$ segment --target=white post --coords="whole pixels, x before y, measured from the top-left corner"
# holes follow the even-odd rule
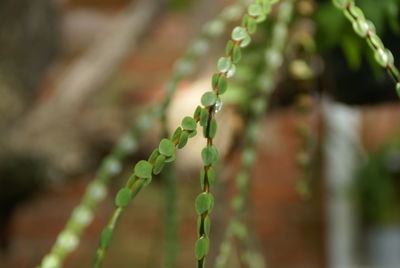
[[[324,103],[324,116],[326,124],[326,133],[324,145],[324,150],[326,167],[325,171],[326,189],[327,245],[328,268],[347,268],[356,267],[355,250],[356,229],[357,223],[357,216],[349,196],[349,188],[353,182],[355,170],[360,160],[360,142],[359,131],[361,119],[360,110],[327,100]]]

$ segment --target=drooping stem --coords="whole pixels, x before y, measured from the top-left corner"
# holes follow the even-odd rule
[[[318,75],[312,67],[312,62],[316,57],[316,47],[314,35],[315,33],[314,27],[298,27],[297,31],[293,34],[292,41],[289,42],[287,54],[292,55],[288,67],[288,72],[297,83],[297,87],[298,91],[296,97],[295,106],[298,116],[295,126],[300,142],[296,158],[296,163],[299,170],[299,177],[297,181],[297,190],[301,197],[305,200],[311,199],[311,184],[312,180],[315,151],[315,137],[312,126],[314,99],[315,94],[316,96],[315,83],[316,74]],[[297,6],[297,18],[295,24],[307,23],[309,25],[314,25],[312,18],[315,8],[315,0],[303,0],[303,6]]]
[[[354,0],[332,0],[333,4],[342,11],[345,16],[352,24],[354,30],[357,35],[366,40],[366,41],[373,52],[375,60],[381,67],[385,68],[387,72],[391,77],[396,84],[397,93],[400,98],[400,74],[398,69],[394,64],[394,59],[393,55],[391,51],[385,47],[380,37],[376,34],[374,25],[371,21],[366,19],[364,13],[359,7],[355,5]]]
[[[282,64],[283,60],[283,54],[286,44],[288,28],[292,15],[294,0],[289,0],[281,3],[279,7],[277,20],[272,30],[272,34],[271,45],[265,50],[265,69],[257,80],[266,81],[266,83],[261,83],[257,91],[253,96],[251,109],[245,130],[244,137],[245,144],[241,156],[241,168],[235,179],[236,186],[238,190],[231,203],[233,215],[229,222],[217,255],[215,266],[217,268],[226,267],[233,246],[232,244],[235,237],[243,241],[247,228],[243,221],[243,217],[247,196],[251,171],[254,165],[256,158],[256,148],[261,119],[268,104],[270,96],[274,89],[277,82],[278,71]]]
[[[109,155],[106,156],[98,170],[96,176],[93,180],[87,187],[81,201],[74,209],[64,228],[59,234],[55,243],[49,253],[45,255],[39,267],[45,268],[54,266],[61,267],[64,259],[78,246],[81,234],[91,222],[97,206],[105,197],[107,193],[107,187],[112,178],[120,173],[123,161],[130,155],[136,152],[138,142],[145,131],[150,127],[153,120],[160,118],[165,129],[166,121],[165,115],[167,110],[179,84],[189,75],[193,72],[193,66],[196,61],[208,51],[210,41],[216,37],[220,36],[224,31],[226,24],[239,18],[244,9],[243,4],[232,4],[224,9],[220,15],[204,26],[199,37],[195,39],[183,56],[176,63],[171,79],[167,83],[166,92],[166,96],[158,106],[150,110],[139,116],[131,130],[122,137]]]
[[[225,92],[227,87],[226,79],[232,77],[236,70],[236,64],[241,60],[241,49],[249,44],[251,40],[249,35],[256,31],[257,25],[261,21],[265,20],[271,9],[271,5],[277,1],[258,1],[248,7],[248,14],[242,18],[242,25],[234,28],[231,35],[231,40],[228,41],[226,48],[226,55],[220,58],[217,65],[218,73],[214,74],[212,80],[212,90],[203,94],[201,101],[203,108],[199,106],[197,110],[200,118],[200,124],[203,128],[203,134],[206,139],[206,147],[202,150],[201,154],[204,165],[200,173],[200,179],[202,192],[198,195],[195,202],[196,212],[198,213],[197,230],[198,239],[195,244],[195,253],[197,261],[197,267],[203,268],[205,264],[205,260],[209,250],[209,245],[210,219],[209,214],[214,206],[214,198],[210,190],[216,177],[214,166],[218,158],[218,151],[213,142],[217,129],[217,123],[215,118],[215,114],[221,105],[219,96]]]

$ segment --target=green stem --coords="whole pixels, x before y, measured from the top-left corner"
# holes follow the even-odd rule
[[[374,25],[371,21],[366,19],[363,12],[359,7],[355,5],[354,0],[332,0],[333,4],[342,11],[345,16],[352,24],[354,30],[357,35],[366,40],[366,41],[373,52],[375,60],[381,67],[385,68],[387,72],[391,77],[396,84],[397,93],[400,98],[400,75],[399,71],[394,64],[394,59],[393,55],[391,51],[385,47],[380,37],[376,34]]]
[[[233,29],[231,37],[226,46],[226,56],[219,59],[217,68],[219,72],[213,75],[212,82],[212,91],[202,95],[202,103],[205,108],[200,108],[200,118],[205,117],[201,114],[207,115],[205,120],[200,119],[200,123],[203,127],[203,133],[206,140],[206,146],[202,151],[202,158],[204,165],[201,171],[200,177],[202,192],[197,197],[195,202],[196,210],[198,214],[197,229],[198,238],[195,245],[195,254],[197,261],[197,268],[204,268],[205,262],[209,249],[209,243],[210,221],[209,214],[213,208],[214,198],[210,191],[212,183],[215,179],[215,170],[213,166],[218,158],[218,153],[217,149],[213,144],[213,140],[216,133],[217,126],[215,118],[215,114],[219,105],[219,95],[225,92],[227,86],[226,78],[233,76],[236,69],[236,64],[240,61],[241,55],[241,48],[247,46],[251,41],[250,35],[256,31],[257,24],[265,20],[271,9],[272,4],[278,1],[263,0],[265,1],[255,1],[257,2],[248,6],[248,14],[243,17],[242,22],[242,26],[238,26]]]
[[[260,87],[257,92],[253,97],[254,109],[251,110],[251,114],[244,134],[245,145],[242,152],[241,159],[241,169],[235,179],[238,190],[237,194],[232,198],[232,207],[234,215],[229,222],[221,244],[219,250],[216,260],[215,267],[218,268],[226,267],[232,248],[233,237],[237,237],[242,240],[246,237],[246,228],[243,222],[244,209],[248,191],[250,174],[256,159],[256,147],[258,140],[257,132],[259,133],[260,122],[263,115],[271,94],[275,88],[275,83],[265,83],[264,87]],[[288,27],[292,14],[294,0],[289,0],[282,3],[279,7],[277,21],[273,27],[272,34],[271,46],[266,49],[266,70],[259,75],[264,76],[267,80],[276,82],[275,78],[283,60],[278,60],[270,63],[268,55],[272,54],[283,59],[282,55],[286,44]]]
[[[165,114],[180,82],[190,75],[191,70],[180,68],[180,66],[193,67],[194,62],[208,51],[208,43],[216,37],[222,34],[226,24],[238,18],[244,7],[240,4],[233,4],[224,9],[219,16],[205,26],[200,35],[191,45],[182,58],[178,60],[171,78],[167,84],[166,96],[161,104],[157,107],[141,115],[136,122],[128,134],[123,136],[109,155],[105,157],[93,181],[89,184],[81,201],[74,209],[66,225],[59,235],[51,250],[43,259],[41,263],[38,267],[44,268],[53,267],[61,267],[64,259],[79,245],[79,238],[91,221],[98,203],[104,199],[107,191],[107,187],[111,179],[119,173],[123,162],[127,156],[133,154],[136,150],[138,141],[142,135],[151,125],[151,121],[161,117],[162,125],[166,128],[166,121]],[[219,30],[211,26],[218,23]]]

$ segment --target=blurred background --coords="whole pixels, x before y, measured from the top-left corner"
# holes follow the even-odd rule
[[[106,155],[143,112],[160,103],[165,95],[168,78],[179,68],[190,74],[180,85],[167,112],[169,130],[173,131],[184,116],[193,114],[202,93],[210,88],[210,77],[215,71],[215,60],[222,54],[231,29],[237,22],[229,23],[224,34],[210,41],[206,55],[190,66],[174,64],[200,32],[203,26],[233,0],[1,0],[0,5],[0,267],[35,267],[49,250]],[[364,40],[355,35],[349,22],[329,1],[297,0],[295,6],[295,15],[289,28],[289,38],[282,68],[260,129],[257,161],[252,174],[246,218],[253,251],[253,267],[292,268],[343,268],[362,267],[391,268],[400,267],[400,107],[393,82],[373,60],[373,55]],[[216,205],[212,213],[211,247],[208,263],[212,267],[231,212],[229,202],[235,191],[234,177],[238,170],[246,113],[253,104],[247,92],[260,69],[264,57],[260,57],[269,41],[271,25],[277,16],[274,8],[268,21],[261,25],[252,45],[243,51],[243,60],[223,99],[223,109],[217,116],[219,128],[216,140],[221,152],[218,182],[215,187]],[[121,221],[103,267],[164,267],[165,185],[158,177],[131,204]],[[178,210],[179,257],[177,267],[193,267],[195,261],[193,246],[196,239],[196,214],[193,201],[199,192],[198,173],[201,166],[200,153],[205,141],[199,134],[179,153],[176,161]],[[111,181],[107,198],[98,208],[93,222],[83,234],[79,247],[66,259],[65,267],[89,267],[93,259],[100,233],[113,208],[113,197],[129,175],[136,161],[147,158],[162,136],[160,122],[144,118],[136,123],[149,127],[135,146],[136,151],[125,160],[121,174]],[[395,56],[400,55],[399,0],[357,0],[358,4],[375,24],[377,32]],[[240,259],[240,244],[236,244],[227,267],[247,267]],[[299,135],[299,126],[306,126],[310,135]]]

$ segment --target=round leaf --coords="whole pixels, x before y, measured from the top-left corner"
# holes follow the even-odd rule
[[[217,68],[219,72],[227,72],[230,68],[232,63],[230,58],[226,57],[223,57],[219,58],[219,59],[217,63]]]
[[[218,81],[218,93],[220,94],[224,94],[222,93],[226,92],[227,88],[227,80],[225,76],[221,76]]]
[[[123,188],[118,191],[118,192],[115,199],[115,203],[117,207],[126,207],[131,199],[132,195],[132,191],[128,188]]]
[[[218,157],[218,152],[217,148],[213,145],[204,147],[201,153],[202,159],[204,164],[207,165],[211,164],[217,161]]]
[[[172,139],[174,142],[177,138],[178,140],[181,134],[182,130],[182,129],[181,127],[178,127],[175,131],[172,137]]]
[[[152,165],[148,162],[144,160],[141,160],[135,165],[134,172],[137,177],[142,178],[148,178],[148,179],[152,178]]]
[[[218,82],[220,75],[219,73],[215,73],[214,75],[213,73],[212,80],[212,89],[216,89],[218,84]]]
[[[102,232],[101,234],[100,243],[100,247],[103,248],[107,248],[111,242],[113,234],[113,230],[109,227],[105,227]]]
[[[211,138],[211,139],[215,137],[217,130],[217,123],[215,118],[213,118],[210,123],[209,134],[209,138]]]
[[[209,216],[206,216],[204,220],[204,231],[206,236],[209,236],[210,231],[211,227],[211,223],[210,218]]]
[[[244,39],[248,34],[245,28],[240,26],[238,26],[234,28],[231,35],[232,39],[236,41],[240,41]]]
[[[193,116],[197,121],[200,115],[201,109],[202,109],[201,106],[198,105],[194,113],[194,116]]]
[[[165,159],[165,163],[169,163],[175,161],[176,159],[176,154],[173,154],[173,155]]]
[[[200,238],[202,236],[201,231],[202,217],[200,214],[197,219],[197,233]]]
[[[185,117],[184,117],[181,124],[183,129],[192,131],[195,130],[196,130],[197,125],[195,121],[192,117],[187,116]]]
[[[263,14],[263,9],[260,5],[256,4],[251,4],[248,8],[248,12],[250,16],[254,16],[255,17]]]
[[[243,39],[240,43],[240,47],[243,47],[241,48],[245,47],[250,44],[251,40],[250,36],[247,36],[247,37]]]
[[[199,215],[202,214],[207,211],[211,211],[213,207],[214,202],[214,198],[212,194],[210,193],[202,193],[198,195],[195,201],[195,204],[196,210]]]
[[[201,237],[196,241],[195,246],[195,254],[197,259],[199,260],[203,258],[203,257],[207,255],[209,248],[209,239],[204,237]]]
[[[183,131],[180,137],[178,144],[178,148],[182,148],[186,145],[188,140],[189,134],[187,131]]]
[[[215,181],[216,175],[215,169],[213,167],[209,167],[209,169],[207,171],[207,178],[210,185],[213,185]]]
[[[155,163],[153,170],[153,173],[156,175],[160,173],[165,164],[165,159],[167,158],[163,155],[159,155],[156,160]]]
[[[200,115],[200,125],[204,127],[205,126],[207,125],[209,115],[209,111],[206,109],[202,109]]]
[[[200,171],[200,184],[202,189],[204,188],[205,180],[205,175],[206,173],[203,167]]]
[[[241,57],[241,48],[239,46],[235,46],[233,49],[232,58],[233,63],[238,63],[240,61]]]
[[[247,23],[247,28],[249,33],[251,34],[256,32],[257,27],[257,23],[255,19],[250,17],[249,16]]]
[[[164,155],[168,157],[173,155],[175,152],[175,146],[173,142],[170,140],[165,138],[163,139],[162,139],[159,145],[159,152]]]
[[[203,106],[207,107],[215,104],[215,103],[217,99],[217,95],[213,92],[209,91],[209,92],[204,93],[201,98],[201,102]]]
[[[159,154],[159,153],[158,149],[155,149],[150,156],[148,160],[150,163],[154,163],[154,162],[158,156]]]
[[[199,215],[197,221],[197,232],[199,237],[201,237],[204,233],[207,238],[209,235],[211,226],[210,217],[208,216],[205,217],[203,221],[201,215]],[[203,226],[203,230],[202,228]]]
[[[193,132],[192,130],[189,134],[189,138],[191,138],[197,135],[197,131],[195,129]]]
[[[226,55],[230,55],[232,49],[234,45],[234,42],[231,40],[230,39],[227,43],[225,51]]]

